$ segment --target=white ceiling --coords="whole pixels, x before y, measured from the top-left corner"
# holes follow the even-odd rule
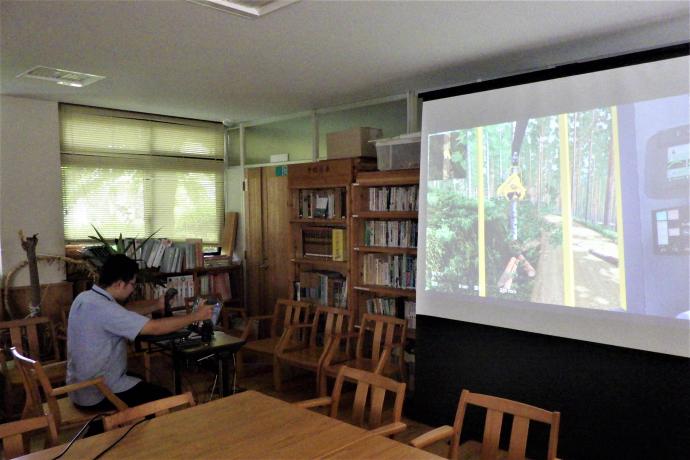
[[[690,41],[690,2],[598,2],[568,1],[544,2],[320,1],[304,0],[255,20],[239,17],[185,1],[1,1],[0,6],[1,27],[0,60],[0,90],[3,94],[202,119],[243,121],[354,102],[416,90],[426,90],[589,58]],[[14,78],[37,64],[108,77],[86,88],[70,88],[47,82]]]

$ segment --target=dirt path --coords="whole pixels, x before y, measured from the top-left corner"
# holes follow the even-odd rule
[[[572,244],[574,268],[574,280],[575,302],[576,306],[607,310],[619,310],[619,268],[610,261],[617,261],[617,247],[615,243],[603,237],[599,233],[574,222],[572,229]],[[555,246],[549,243],[547,235],[543,235],[538,271],[532,298],[534,302],[559,304],[563,302],[563,262],[561,245]],[[561,224],[561,216],[550,215],[545,217],[550,222],[557,225]]]

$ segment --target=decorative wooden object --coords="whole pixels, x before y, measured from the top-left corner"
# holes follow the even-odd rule
[[[37,316],[40,314],[41,302],[41,295],[36,253],[36,247],[38,242],[37,233],[30,237],[25,237],[21,229],[19,232],[22,248],[26,251],[29,268],[31,291],[31,303],[29,308],[30,312],[30,316]]]
[[[466,389],[462,391],[453,427],[443,426],[428,432],[410,441],[411,446],[422,448],[440,440],[451,439],[448,455],[449,459],[467,458],[496,459],[500,458],[517,459],[524,459],[530,421],[533,420],[550,425],[547,459],[552,460],[556,459],[560,414],[559,412],[552,412],[533,406],[507,399],[471,392]],[[469,441],[461,445],[459,443],[466,409],[468,405],[473,405],[483,407],[487,409],[483,439],[481,444],[475,441]],[[509,448],[507,453],[498,449],[503,418],[504,414],[511,414],[513,418]]]

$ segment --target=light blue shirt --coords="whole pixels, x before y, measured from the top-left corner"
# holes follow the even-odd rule
[[[149,319],[124,308],[105,290],[95,285],[92,289],[79,294],[72,304],[69,315],[67,338],[67,370],[66,383],[70,384],[103,376],[106,384],[115,394],[128,390],[140,382],[140,379],[126,375],[127,365],[127,340],[133,341]],[[84,406],[97,405],[105,396],[94,386],[68,393],[74,403]]]

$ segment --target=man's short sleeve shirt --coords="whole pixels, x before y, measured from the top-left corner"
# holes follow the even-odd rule
[[[128,390],[138,383],[140,379],[127,375],[127,340],[133,341],[149,319],[124,308],[104,289],[94,286],[91,290],[85,291],[78,295],[71,306],[69,317],[67,339],[67,385],[103,376],[106,384],[115,394]],[[85,406],[97,405],[105,396],[93,386],[70,393],[70,397],[74,403]]]

